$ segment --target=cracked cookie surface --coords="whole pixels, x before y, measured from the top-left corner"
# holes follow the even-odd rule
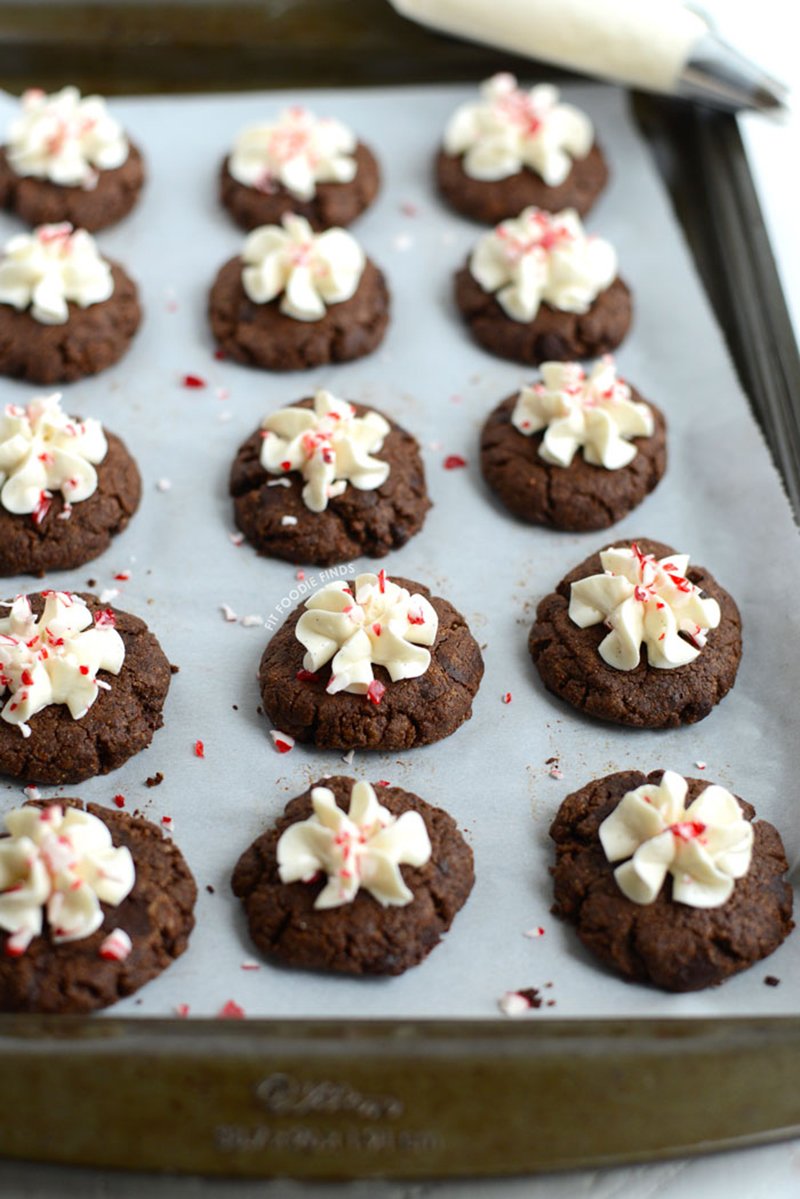
[[[323,512],[310,511],[301,497],[305,482],[299,470],[280,476],[268,473],[260,463],[262,440],[261,429],[255,431],[240,447],[230,473],[230,492],[233,498],[236,524],[260,554],[296,562],[327,566],[363,556],[378,558],[405,544],[422,526],[430,505],[418,443],[406,430],[390,421],[390,430],[375,457],[390,464],[390,474],[380,487],[361,491],[350,483],[341,495],[330,498]],[[371,407],[354,405],[358,417],[377,410]],[[313,399],[305,398],[292,407],[312,408]],[[279,477],[287,486],[277,484]]]
[[[518,398],[516,394],[503,401],[488,417],[481,434],[481,469],[486,482],[510,512],[528,522],[574,532],[598,530],[609,527],[638,505],[656,487],[666,468],[666,421],[661,411],[632,388],[631,399],[635,402],[646,402],[653,413],[655,428],[652,436],[631,439],[638,452],[627,466],[612,471],[586,462],[580,447],[568,468],[545,461],[538,453],[546,431],[525,437],[512,423],[511,418]]]
[[[232,889],[244,906],[251,937],[261,952],[290,966],[358,975],[396,975],[419,963],[436,946],[469,896],[474,880],[473,855],[450,815],[399,787],[375,785],[379,802],[396,817],[407,811],[419,811],[428,832],[432,849],[430,860],[421,867],[402,866],[401,873],[414,898],[408,905],[384,907],[362,888],[351,903],[320,911],[313,905],[326,880],[285,884],[279,878],[276,849],[278,840],[288,826],[312,815],[311,788],[290,802],[274,827],[262,834],[240,858],[232,876]],[[332,789],[339,807],[347,811],[355,779],[340,776],[324,778],[313,785]]]
[[[237,256],[222,266],[211,289],[209,301],[209,318],[213,334],[221,350],[237,362],[267,370],[284,371],[297,370],[360,358],[372,352],[382,341],[389,319],[389,292],[382,272],[368,258],[357,290],[350,299],[330,305],[321,319],[314,321],[297,320],[280,312],[281,296],[267,303],[254,303],[246,294],[242,281],[243,260]]]
[[[426,586],[395,576],[391,581],[428,599],[436,611],[439,623],[428,669],[421,676],[392,682],[383,667],[375,665],[374,677],[387,686],[378,705],[370,702],[365,695],[341,691],[331,695],[325,689],[331,675],[330,661],[318,671],[315,680],[296,677],[303,666],[305,650],[295,635],[296,624],[305,610],[302,602],[268,643],[261,659],[258,677],[264,710],[276,728],[300,741],[326,748],[400,750],[431,743],[450,735],[472,715],[472,703],[484,671],[481,652],[463,617],[448,601],[431,595]]]
[[[117,629],[125,646],[125,660],[118,676],[100,669],[97,677],[110,685],[108,690],[101,689],[94,703],[82,718],[74,720],[65,704],[50,705],[29,718],[30,736],[24,738],[19,728],[0,719],[0,773],[32,783],[57,784],[78,782],[116,769],[132,756],[149,745],[155,732],[163,725],[162,711],[170,683],[172,669],[157,640],[140,617],[113,608]],[[93,595],[79,593],[92,613],[109,608]],[[42,596],[35,592],[29,596],[33,612],[38,616],[45,606]]]
[[[742,652],[741,619],[735,601],[702,566],[688,565],[687,579],[720,604],[721,616],[719,627],[708,632],[706,645],[692,663],[673,669],[660,669],[649,666],[644,648],[637,667],[627,672],[609,666],[597,651],[608,630],[601,624],[581,629],[569,619],[570,583],[603,571],[598,551],[572,570],[539,605],[528,643],[530,653],[546,688],[577,709],[595,718],[634,727],[663,728],[693,723],[705,718],[733,686]],[[644,539],[623,538],[602,547],[630,546],[635,540],[642,552],[661,559],[677,552],[665,544]]]
[[[196,884],[180,850],[150,821],[89,803],[85,809],[108,826],[115,847],[128,847],[135,862],[136,878],[132,891],[117,907],[102,903],[103,925],[88,937],[58,944],[51,941],[46,921],[43,935],[34,938],[23,955],[11,958],[0,950],[0,1011],[79,1014],[105,1007],[130,994],[162,972],[186,949],[193,926]],[[124,961],[104,959],[98,952],[104,940],[115,928],[125,931],[131,937],[132,951]],[[57,804],[84,807],[80,800],[58,799]],[[8,934],[0,930],[0,943],[4,944]]]
[[[553,911],[574,924],[580,941],[607,966],[629,980],[650,983],[665,990],[683,992],[716,985],[774,952],[792,929],[792,889],[783,877],[788,867],[779,832],[764,819],[753,822],[754,844],[750,870],[736,882],[730,898],[720,907],[703,909],[673,902],[670,875],[653,903],[640,905],[624,897],[612,874],[617,863],[608,863],[599,840],[598,827],[628,792],[648,783],[659,783],[663,771],[646,774],[629,770],[598,779],[565,798],[549,831],[557,853],[553,872],[555,901]],[[710,780],[687,779],[689,804],[710,784]],[[745,819],[753,821],[756,813],[751,805],[736,797]]]

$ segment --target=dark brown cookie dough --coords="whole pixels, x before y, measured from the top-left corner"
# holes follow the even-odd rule
[[[109,368],[123,356],[139,326],[141,315],[136,284],[118,263],[108,260],[111,266],[115,292],[106,300],[83,308],[72,302],[68,303],[69,317],[64,324],[47,325],[36,320],[29,310],[20,311],[7,304],[0,304],[0,374],[44,385],[75,381]]]
[[[93,232],[114,224],[127,215],[135,205],[145,180],[144,163],[139,149],[131,141],[129,156],[119,168],[98,171],[97,185],[93,189],[56,184],[48,179],[18,175],[8,163],[5,147],[0,147],[0,207],[10,209],[31,226],[69,221],[76,227]]]
[[[599,357],[617,347],[627,335],[632,319],[631,293],[619,276],[595,300],[586,313],[579,314],[562,311],[542,302],[534,320],[527,323],[514,320],[505,313],[493,294],[487,293],[472,276],[467,265],[455,275],[456,303],[475,341],[495,355],[530,365],[536,365],[548,361],[563,361]]]
[[[721,606],[720,626],[708,632],[707,644],[694,661],[674,669],[660,669],[649,666],[644,646],[637,667],[629,672],[615,669],[604,661],[597,650],[608,631],[603,623],[582,630],[568,618],[571,582],[603,572],[598,551],[572,570],[559,584],[555,592],[542,599],[528,640],[529,650],[546,688],[588,716],[634,727],[670,728],[703,720],[734,684],[741,655],[741,617],[733,599],[704,568],[690,563],[686,577]],[[663,543],[636,538],[640,550],[661,559],[677,552]],[[604,547],[632,545],[631,539],[623,538]]]
[[[237,257],[228,261],[220,270],[212,287],[209,300],[209,318],[213,334],[221,350],[229,357],[242,364],[278,371],[300,370],[359,358],[372,352],[382,341],[389,319],[389,294],[383,273],[368,259],[356,293],[349,299],[329,306],[321,319],[316,321],[297,320],[280,312],[281,295],[269,303],[255,304],[246,294],[242,281],[243,260]]]
[[[599,826],[628,792],[648,783],[658,783],[663,772],[644,773],[629,770],[599,779],[565,798],[549,832],[556,845],[556,864],[553,870],[555,903],[553,910],[574,924],[581,942],[605,964],[629,980],[649,983],[672,992],[692,991],[720,983],[773,953],[792,930],[792,889],[783,878],[788,866],[779,832],[764,819],[753,823],[754,843],[750,870],[736,882],[731,897],[719,908],[701,909],[672,901],[672,879],[669,874],[655,902],[643,906],[628,900],[619,888],[612,874],[618,863],[608,863],[598,837]],[[708,780],[690,779],[687,803],[693,801],[709,784]],[[737,797],[745,820],[754,821],[755,808]]]
[[[125,645],[125,660],[118,676],[101,670],[97,677],[110,684],[110,690],[101,690],[86,715],[75,721],[65,704],[49,705],[29,720],[31,735],[25,738],[17,727],[0,719],[0,773],[32,783],[57,784],[78,782],[117,769],[130,757],[149,746],[155,731],[163,725],[162,711],[171,680],[171,667],[158,642],[142,619],[114,608],[116,628]],[[108,609],[95,595],[81,594],[91,613]],[[29,595],[33,612],[38,615],[45,605],[40,593]]]
[[[570,173],[561,185],[548,186],[537,173],[526,167],[506,178],[495,180],[478,180],[468,175],[463,168],[463,156],[447,154],[442,148],[436,157],[436,179],[440,193],[450,206],[463,215],[478,222],[494,225],[505,219],[516,218],[523,209],[532,206],[554,213],[570,208],[575,208],[581,217],[587,214],[608,182],[609,172],[605,157],[596,142],[584,158],[574,160]]]
[[[228,157],[223,161],[220,173],[220,201],[240,227],[248,231],[263,225],[279,224],[283,215],[291,213],[304,217],[315,231],[348,226],[372,204],[380,188],[380,170],[372,152],[364,143],[358,143],[353,155],[357,164],[356,176],[349,182],[317,182],[314,197],[308,200],[300,200],[279,183],[268,191],[242,184],[230,174]]]
[[[480,650],[463,617],[448,601],[434,596],[421,584],[394,576],[391,581],[428,599],[438,614],[438,630],[427,671],[419,677],[391,682],[384,668],[375,664],[373,676],[387,686],[379,704],[373,704],[363,695],[344,692],[329,695],[325,689],[331,675],[330,661],[317,674],[316,681],[298,678],[306,651],[295,635],[296,624],[305,610],[302,602],[269,642],[262,656],[258,676],[264,711],[275,727],[302,742],[310,742],[323,748],[400,750],[431,743],[450,735],[472,715],[472,702],[480,683],[484,669]]]
[[[136,878],[132,892],[116,907],[103,903],[104,921],[99,929],[86,938],[59,944],[52,942],[46,920],[42,936],[35,937],[23,955],[11,958],[2,951],[9,936],[0,929],[0,1011],[79,1014],[105,1007],[134,992],[163,971],[185,951],[194,925],[193,911],[197,894],[195,882],[179,849],[152,822],[90,803],[86,810],[108,826],[115,847],[128,847],[135,862]],[[119,927],[131,937],[132,951],[124,961],[106,960],[98,952],[107,935]],[[56,804],[84,807],[82,801],[58,799]]]
[[[362,491],[349,484],[341,495],[331,498],[324,512],[312,512],[301,499],[305,481],[297,470],[284,476],[290,487],[275,485],[279,476],[268,474],[259,461],[263,440],[258,429],[240,446],[230,474],[230,492],[233,497],[236,524],[259,553],[292,561],[327,566],[363,556],[378,558],[401,546],[420,529],[431,505],[426,491],[424,469],[416,440],[402,428],[390,421],[391,429],[375,457],[390,464],[390,474],[382,487]],[[292,406],[312,408],[313,399],[307,397]],[[355,404],[358,416],[377,410]],[[293,517],[297,523],[289,526],[282,523],[283,516]]]
[[[30,574],[41,577],[49,571],[72,569],[96,557],[107,549],[113,536],[125,529],[139,505],[141,494],[141,479],[136,463],[121,440],[106,430],[108,453],[97,468],[97,490],[85,500],[73,504],[70,517],[63,520],[64,502],[61,491],[54,492],[50,508],[40,524],[36,524],[30,514],[17,515],[9,512],[0,504],[0,575]]]
[[[378,801],[397,817],[408,811],[418,811],[426,824],[432,847],[431,859],[422,867],[401,866],[402,876],[415,897],[409,905],[384,907],[365,890],[359,890],[352,903],[317,911],[313,905],[326,880],[282,884],[278,871],[276,849],[279,838],[289,825],[312,816],[311,788],[290,802],[275,826],[260,836],[239,860],[232,876],[232,890],[243,902],[252,939],[264,954],[291,966],[358,975],[371,974],[396,975],[421,962],[438,943],[471,892],[474,879],[473,854],[449,814],[399,787],[376,786]],[[340,808],[347,812],[354,779],[334,776],[311,785],[331,788]]]
[[[546,430],[526,437],[510,421],[519,396],[514,395],[503,401],[488,417],[481,434],[481,468],[485,481],[514,515],[528,522],[575,532],[598,530],[614,524],[640,503],[656,487],[666,468],[666,421],[661,411],[632,388],[631,400],[647,403],[653,412],[655,428],[652,436],[631,439],[637,448],[637,455],[628,465],[614,471],[588,463],[579,447],[569,467],[549,463],[538,455]]]

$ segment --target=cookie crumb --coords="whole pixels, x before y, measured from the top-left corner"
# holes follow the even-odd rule
[[[162,772],[158,771],[155,775],[146,778],[145,783],[145,787],[152,788],[158,786],[163,782],[164,776]]]
[[[769,975],[764,978],[765,985],[772,987],[776,987],[780,985],[781,980],[775,976]]]
[[[87,586],[93,589],[97,586],[97,580],[93,578],[87,579]]]
[[[207,884],[205,890],[206,888],[207,893],[212,895],[215,894],[215,889],[213,885],[209,884]]]

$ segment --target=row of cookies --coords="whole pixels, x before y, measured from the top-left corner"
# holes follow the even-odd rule
[[[301,680],[307,682],[311,682],[311,680]],[[645,554],[644,555],[646,559],[646,548],[645,550]]]

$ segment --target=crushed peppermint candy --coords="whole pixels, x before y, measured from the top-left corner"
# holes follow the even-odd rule
[[[405,201],[400,204],[400,211],[405,215],[411,217],[416,217],[418,214],[418,209],[416,205],[409,201]]]
[[[123,794],[120,793],[113,796],[113,802],[117,808],[124,808],[126,800]]]
[[[115,581],[120,581],[125,582],[130,581],[132,575],[131,571],[126,569],[120,572],[116,573],[113,577]]]
[[[287,527],[296,526],[298,523],[298,517],[288,514],[286,514],[281,517],[281,526]]]
[[[707,763],[704,761],[699,761],[699,760],[695,762],[695,767],[700,770],[705,770],[707,767]]]
[[[217,1014],[217,1019],[241,1019],[245,1018],[245,1010],[233,1000],[228,1000]]]
[[[161,478],[156,483],[156,489],[160,492],[168,492],[172,487],[172,483],[170,479],[166,478]]]
[[[305,572],[302,568],[297,570],[295,574],[295,578],[300,581],[305,580],[306,574],[305,576]]]
[[[563,773],[558,767],[554,765],[549,769],[548,773],[550,778],[557,780],[563,778]]]
[[[270,736],[277,752],[283,754],[290,752],[293,748],[295,744],[295,739],[290,735],[277,730],[270,730]]]
[[[542,1001],[537,988],[527,988],[522,990],[506,992],[498,1001],[498,1007],[503,1014],[510,1017],[520,1016],[530,1010],[541,1006]]]
[[[224,603],[219,605],[219,609],[222,614],[225,621],[233,623],[238,621],[238,616],[234,610],[228,604]]]
[[[377,706],[381,701],[386,690],[386,685],[374,678],[368,686],[366,693],[366,699],[371,703]]]
[[[268,480],[266,484],[269,487],[281,487],[290,488],[292,485],[291,480],[285,477],[279,477],[279,478]]]
[[[34,785],[29,785],[23,788],[23,793],[28,801],[33,801],[41,798],[41,791]]]
[[[537,926],[527,930],[522,935],[529,939],[536,939],[545,935],[545,930],[542,926]]]
[[[354,759],[355,753],[355,749],[349,749],[342,757],[342,761],[348,765],[352,765]]]
[[[240,532],[236,531],[237,532],[230,532],[228,535],[229,539],[233,545],[237,546],[241,546],[244,540],[244,534]]]
[[[195,756],[201,759],[205,757],[205,751],[204,742],[199,739],[194,742],[193,751]]]
[[[225,352],[222,348],[215,348],[213,356],[217,361],[224,361],[227,356]]]
[[[118,597],[121,593],[119,588],[106,588],[101,591],[99,598],[100,604],[105,604],[109,603],[114,599]]]
[[[264,623],[263,617],[258,614],[250,614],[243,616],[240,620],[240,624],[245,628],[262,626]]]
[[[510,704],[512,701],[512,696],[511,692],[506,692],[502,697],[502,703],[506,705]]]
[[[229,410],[224,410],[219,412],[217,416],[217,420],[222,423],[226,423],[232,420],[233,413]]]
[[[181,382],[182,386],[188,389],[204,389],[207,385],[206,381],[201,376],[193,374],[187,374],[182,377]]]
[[[106,960],[125,961],[132,951],[133,946],[130,936],[123,929],[115,928],[103,941],[99,948],[99,956]]]
[[[166,829],[171,829],[173,826],[173,818],[166,815],[161,817],[161,825]]]
[[[261,969],[260,963],[253,959],[246,959],[241,962],[240,969],[247,971],[256,971]]]
[[[180,1003],[174,1006],[174,1014],[179,1018],[184,1018],[188,1017],[190,1010],[189,1004],[185,1003]]]
[[[226,387],[218,386],[215,390],[215,394],[217,399],[221,401],[225,401],[230,398],[230,390]]]
[[[463,456],[456,454],[446,456],[443,462],[444,469],[448,470],[452,470],[466,467],[468,465],[467,461]]]

